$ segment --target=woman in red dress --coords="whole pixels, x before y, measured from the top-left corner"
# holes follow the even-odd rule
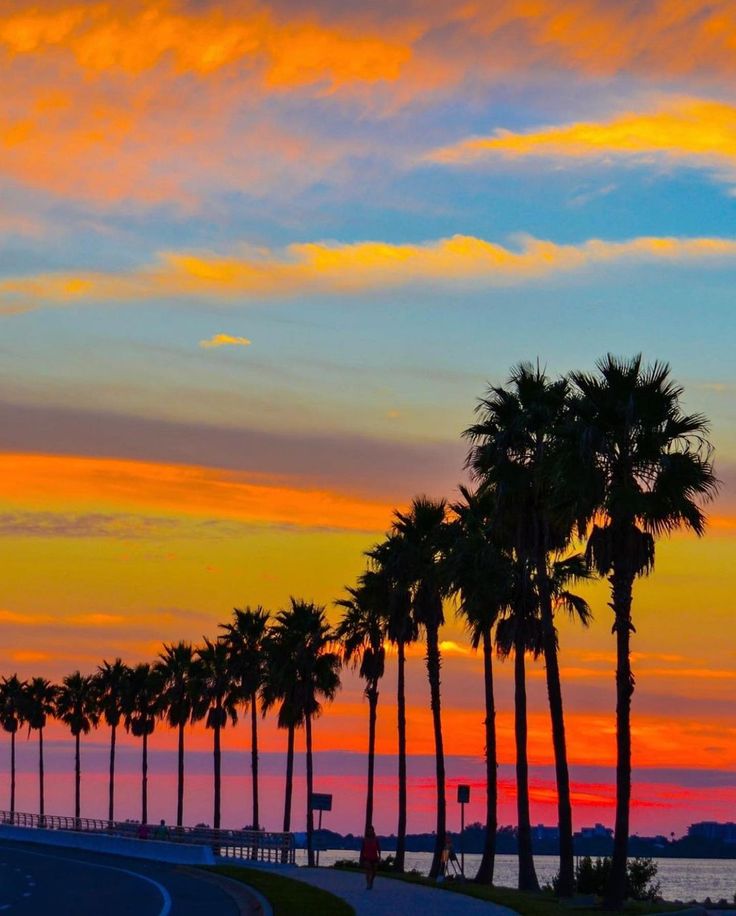
[[[360,862],[365,869],[366,873],[366,889],[372,889],[375,876],[380,858],[380,846],[373,826],[369,826],[364,837],[360,854]]]

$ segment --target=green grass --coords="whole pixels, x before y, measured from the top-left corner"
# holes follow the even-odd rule
[[[524,916],[600,916],[604,911],[602,907],[589,907],[563,904],[556,898],[547,893],[533,894],[521,892],[511,888],[482,886],[469,881],[463,883],[453,880],[445,881],[439,884],[428,878],[419,875],[380,871],[377,879],[386,878],[420,884],[442,891],[461,894],[505,906]],[[627,903],[623,912],[628,916],[644,916],[650,914],[674,911],[683,908],[667,903],[651,903],[639,901],[632,901]]]
[[[234,866],[216,866],[208,870],[248,885],[259,891],[271,904],[275,916],[355,916],[355,911],[348,903],[326,891],[319,889],[300,881],[278,875],[270,871]]]

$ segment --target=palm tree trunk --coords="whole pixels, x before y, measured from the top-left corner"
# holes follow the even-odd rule
[[[109,796],[108,819],[111,823],[114,819],[114,794],[115,772],[116,738],[116,725],[111,725],[111,732],[109,774]]]
[[[81,765],[80,742],[80,733],[77,731],[75,743],[75,818],[79,819],[81,807],[80,805],[81,785]]]
[[[364,835],[368,833],[368,828],[373,824],[374,790],[375,758],[376,729],[378,693],[377,685],[373,681],[366,691],[369,704],[369,729],[368,752],[368,769],[365,826]]]
[[[434,878],[439,874],[446,837],[446,801],[445,768],[441,716],[440,672],[441,660],[437,626],[428,626],[427,631],[427,656],[426,660],[430,690],[431,705],[435,745],[437,806],[436,811],[436,835],[434,855],[429,874],[429,878]]]
[[[251,697],[251,757],[252,779],[252,823],[254,831],[259,829],[259,795],[258,772],[258,739],[257,716],[257,693],[254,691]]]
[[[539,888],[533,857],[531,834],[528,775],[527,742],[527,705],[525,679],[525,652],[522,639],[517,639],[515,646],[515,723],[518,835],[518,851],[519,867],[518,886],[519,890],[537,892]]]
[[[177,791],[177,826],[181,827],[183,824],[184,783],[184,763],[185,741],[185,722],[180,722],[178,728],[178,768]]]
[[[11,786],[10,801],[11,823],[13,822],[13,818],[15,811],[16,783],[16,733],[14,730],[11,734]]]
[[[570,786],[558,652],[548,574],[544,557],[540,557],[537,562],[537,574],[540,591],[540,602],[543,630],[543,645],[555,764],[558,804],[558,817],[560,860],[559,882],[558,893],[560,897],[572,897],[575,889],[572,814]]]
[[[631,612],[633,577],[625,563],[614,565],[614,572],[610,579],[612,590],[612,603],[614,608],[617,649],[616,689],[617,695],[616,719],[617,731],[616,810],[612,865],[606,895],[606,905],[613,908],[622,906],[626,896],[626,874],[627,866],[631,785],[631,703],[634,687],[630,656]]]
[[[218,709],[217,714],[218,718],[214,726],[214,747],[213,751],[214,777],[214,801],[213,824],[214,829],[220,829],[221,811],[221,747],[220,734],[221,728]]]
[[[39,815],[42,820],[45,813],[44,780],[44,756],[43,733],[43,726],[39,730]]]
[[[141,824],[148,824],[147,792],[148,786],[148,740],[147,727],[144,723],[144,731],[142,741],[142,809]]]
[[[292,723],[288,727],[287,754],[285,784],[285,795],[284,810],[283,831],[286,833],[290,832],[291,826],[291,817],[293,784],[294,750],[295,728]],[[287,862],[287,853],[284,849],[282,861]]]
[[[475,880],[479,884],[493,885],[497,823],[497,750],[495,720],[495,704],[492,659],[492,644],[490,628],[483,631],[483,648],[485,703],[486,787],[486,828],[482,858]]]
[[[397,690],[398,767],[398,819],[397,840],[395,862],[395,871],[404,872],[407,819],[407,779],[406,756],[406,708],[405,685],[405,644],[402,640],[397,643],[398,653]]]
[[[305,717],[306,755],[306,778],[307,800],[307,817],[306,821],[307,831],[307,855],[309,867],[314,867],[315,862],[313,846],[313,835],[314,829],[312,804],[313,782],[312,735],[312,717],[308,712]]]

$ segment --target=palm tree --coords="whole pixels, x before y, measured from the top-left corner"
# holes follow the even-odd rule
[[[509,546],[513,547],[519,559],[533,570],[539,597],[547,689],[551,720],[557,787],[560,846],[559,894],[570,897],[574,891],[574,858],[571,795],[556,633],[549,570],[554,558],[567,548],[575,529],[572,500],[562,501],[556,478],[556,455],[560,448],[562,424],[566,421],[569,402],[569,385],[565,379],[551,381],[538,365],[521,364],[513,369],[507,387],[491,387],[477,407],[478,421],[463,434],[473,443],[466,463],[483,487],[492,487],[496,498],[495,517],[509,530]]]
[[[366,681],[365,693],[369,707],[368,775],[364,834],[373,823],[376,725],[379,694],[378,686],[385,670],[385,653],[384,638],[386,622],[386,607],[379,577],[376,573],[369,571],[362,576],[357,588],[346,588],[349,598],[337,600],[336,605],[344,609],[344,614],[334,634],[341,645],[343,658],[346,663],[359,667],[359,676]]]
[[[540,891],[533,858],[529,796],[527,737],[527,707],[525,657],[528,652],[535,660],[543,652],[543,640],[542,627],[537,611],[536,601],[532,598],[525,565],[517,562],[512,579],[514,595],[507,614],[498,621],[496,628],[496,646],[499,657],[506,659],[513,653],[514,657],[514,710],[516,757],[517,805],[517,837],[519,866],[518,887],[521,891],[533,892]]]
[[[21,699],[23,720],[28,723],[29,731],[37,729],[39,738],[39,815],[43,819],[45,812],[44,777],[44,755],[43,734],[48,718],[54,715],[57,688],[47,680],[41,677],[35,677],[24,685]]]
[[[397,725],[398,747],[398,820],[395,862],[395,871],[404,872],[407,822],[406,710],[405,676],[406,660],[406,648],[418,640],[418,627],[412,608],[409,576],[403,558],[401,538],[395,534],[389,534],[386,539],[368,552],[376,585],[384,594],[387,611],[386,636],[397,649]]]
[[[134,737],[142,738],[141,773],[141,824],[148,824],[148,738],[154,732],[156,719],[160,709],[163,686],[163,678],[159,670],[147,663],[139,663],[131,671],[129,676],[126,680],[123,704],[125,727]]]
[[[439,629],[444,622],[443,598],[447,590],[442,559],[448,536],[445,500],[435,501],[423,496],[414,499],[408,513],[396,512],[393,525],[394,534],[398,535],[404,562],[411,578],[411,602],[414,619],[425,630],[427,650],[426,661],[431,701],[436,763],[437,818],[435,849],[429,877],[436,877],[440,870],[446,834],[446,802],[445,769],[441,714],[441,703]]]
[[[497,822],[497,754],[493,673],[493,629],[501,613],[509,607],[511,593],[509,584],[511,559],[500,547],[492,526],[493,496],[488,490],[474,494],[460,486],[462,500],[451,507],[455,517],[450,524],[451,533],[446,558],[451,586],[458,599],[458,609],[464,618],[471,637],[472,648],[476,650],[482,645],[484,670],[486,773],[486,829],[482,858],[475,881],[488,885],[493,884]]]
[[[321,701],[333,699],[340,685],[340,656],[329,648],[334,636],[326,617],[324,608],[309,602],[291,597],[289,609],[278,611],[275,619],[274,634],[277,640],[282,632],[282,642],[290,651],[283,660],[290,656],[289,665],[293,674],[286,678],[283,671],[275,676],[290,685],[290,698],[297,722],[304,722],[306,743],[307,833],[308,866],[314,866],[313,834],[314,830],[312,805],[313,785],[313,759],[312,720],[321,713]]]
[[[233,609],[233,623],[221,625],[225,632],[223,638],[230,650],[232,672],[238,680],[245,704],[250,704],[251,718],[252,817],[252,828],[258,831],[260,822],[259,807],[258,764],[258,698],[266,677],[266,658],[264,649],[270,614],[260,606],[256,608]]]
[[[82,734],[87,734],[99,723],[99,713],[93,676],[83,676],[78,670],[63,679],[56,698],[55,718],[67,725],[75,739],[75,817],[80,818],[81,767],[80,740]]]
[[[117,730],[123,714],[123,702],[126,686],[131,670],[119,657],[113,662],[104,661],[95,674],[94,679],[100,714],[111,730],[109,764],[108,809],[108,820],[112,822],[114,817],[115,764],[116,760],[116,742]]]
[[[237,710],[242,698],[239,685],[230,665],[230,654],[227,646],[221,639],[213,642],[205,637],[205,645],[197,650],[196,654],[200,664],[202,710],[206,715],[206,728],[213,730],[213,761],[214,783],[213,828],[219,829],[221,822],[221,733],[229,718],[234,726],[238,717]]]
[[[162,681],[162,689],[158,711],[170,727],[177,729],[178,735],[177,815],[176,825],[181,828],[183,822],[185,731],[186,725],[196,718],[196,711],[201,699],[200,694],[200,664],[194,656],[194,649],[188,641],[164,646],[155,667]]]
[[[23,706],[23,695],[25,684],[19,680],[16,673],[9,678],[4,677],[0,683],[0,720],[3,730],[11,735],[11,769],[10,792],[10,805],[11,821],[15,812],[16,768],[16,734],[22,722]]]
[[[612,868],[606,895],[608,906],[621,906],[625,896],[631,786],[631,702],[634,686],[630,655],[633,585],[636,578],[653,570],[656,537],[684,527],[702,536],[707,522],[701,506],[715,495],[717,489],[706,417],[700,414],[686,415],[681,408],[682,389],[671,380],[669,365],[660,362],[644,367],[640,354],[629,360],[608,355],[597,364],[597,374],[573,373],[570,378],[574,389],[572,436],[564,456],[576,470],[577,492],[583,495],[578,511],[581,530],[591,525],[586,554],[592,569],[609,578],[617,657],[616,681],[617,769],[616,814]]]

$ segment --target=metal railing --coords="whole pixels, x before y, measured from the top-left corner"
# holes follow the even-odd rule
[[[52,815],[40,815],[21,812],[0,811],[0,825],[101,834],[110,836],[209,846],[217,856],[228,858],[288,864],[295,864],[295,844],[293,834],[258,830],[243,830],[213,829],[201,826],[189,827],[146,825],[129,821],[122,822],[99,819]]]

